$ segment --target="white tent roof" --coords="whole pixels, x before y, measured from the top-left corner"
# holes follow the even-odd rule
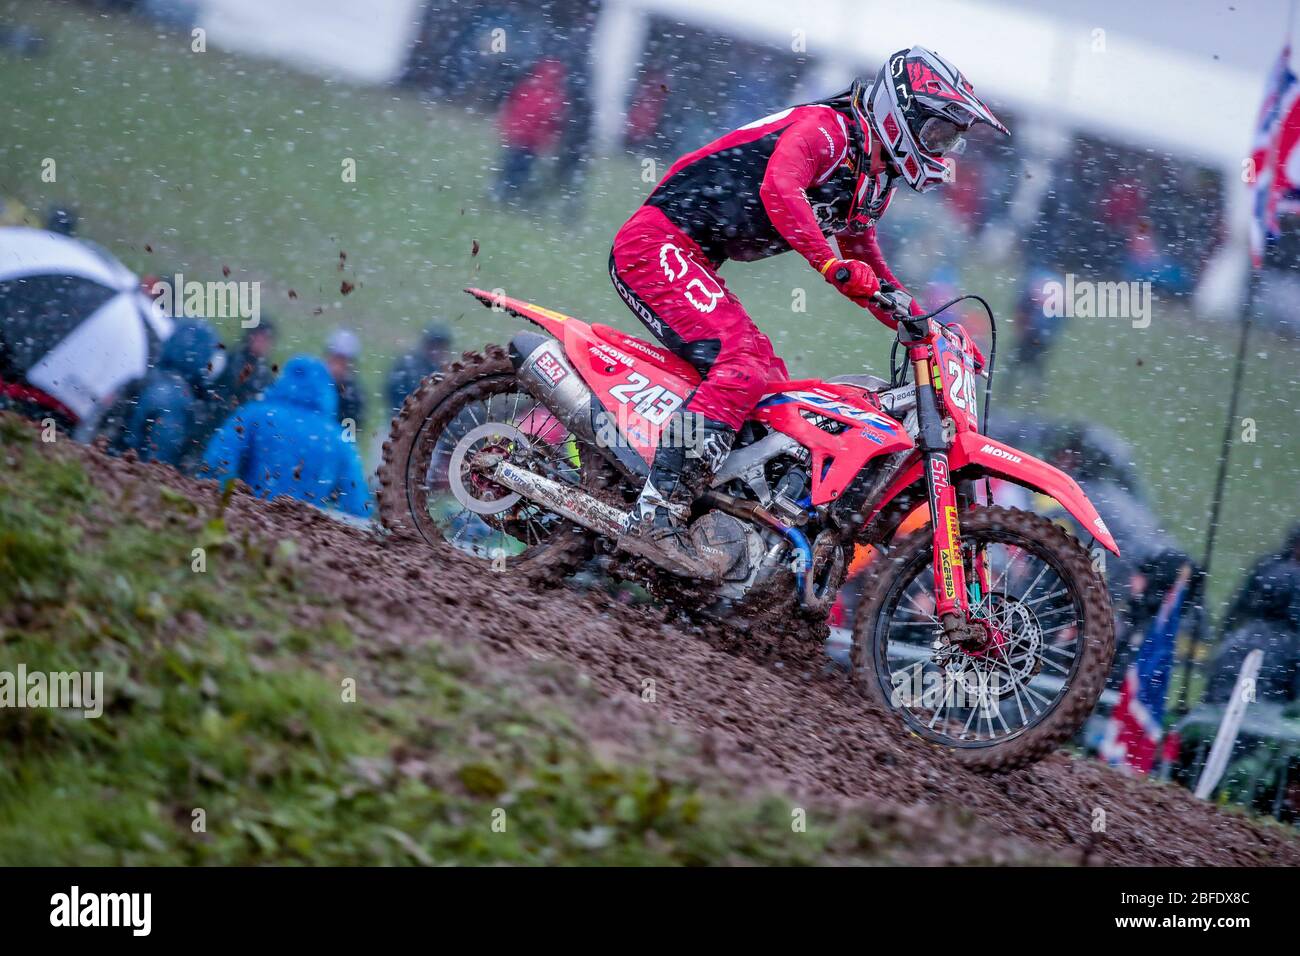
[[[892,51],[920,42],[948,57],[961,68],[981,95],[996,104],[1139,145],[1168,150],[1221,168],[1238,166],[1246,153],[1266,76],[1283,43],[1287,25],[1287,0],[1254,0],[1236,5],[1190,4],[1182,0],[1097,0],[1084,6],[1065,0],[1036,0],[1032,3],[988,0],[832,0],[724,0],[704,5],[693,0],[610,0],[615,4],[788,47],[799,38],[810,56],[838,61],[848,68],[877,65]]]
[[[278,58],[305,69],[365,82],[386,83],[400,74],[424,14],[421,0],[295,0],[199,0],[199,15],[196,22],[208,31],[207,42],[247,54]]]

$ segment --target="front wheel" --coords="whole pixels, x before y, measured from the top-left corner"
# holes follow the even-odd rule
[[[897,717],[911,733],[950,752],[971,769],[990,772],[1009,770],[1041,759],[1076,733],[1096,705],[1110,668],[1114,649],[1113,616],[1105,584],[1079,541],[1042,516],[1014,509],[983,507],[965,511],[959,524],[967,569],[979,554],[987,567],[988,592],[970,595],[971,621],[981,639],[960,649],[945,647],[935,609],[931,530],[928,526],[904,538],[880,558],[857,616],[854,635],[854,677],[859,689]]]

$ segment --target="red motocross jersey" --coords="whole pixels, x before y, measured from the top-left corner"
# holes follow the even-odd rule
[[[848,164],[850,131],[844,115],[828,105],[810,104],[791,108],[746,125],[680,158],[668,171],[645,203],[658,208],[699,246],[716,266],[727,260],[752,261],[795,249],[818,271],[836,255],[826,237],[837,235],[842,255],[866,261],[882,280],[901,286],[884,261],[872,227],[859,235],[846,232],[849,209],[857,179]],[[884,194],[875,198],[874,216],[882,214],[892,195],[881,176],[874,187]]]

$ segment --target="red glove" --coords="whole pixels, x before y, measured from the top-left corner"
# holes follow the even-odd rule
[[[856,259],[830,259],[821,270],[826,279],[844,295],[855,300],[868,299],[879,290],[880,284],[876,274],[868,264]]]

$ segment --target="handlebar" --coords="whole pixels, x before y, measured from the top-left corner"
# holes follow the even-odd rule
[[[911,298],[888,282],[882,280],[879,285],[879,290],[870,297],[871,301],[882,308],[899,316],[910,316]],[[834,281],[841,284],[848,281],[851,276],[850,270],[845,266],[841,266],[834,271]]]
[[[896,351],[899,345],[922,340],[927,336],[931,319],[961,301],[967,299],[976,301],[983,307],[989,319],[991,342],[985,374],[986,379],[981,432],[987,432],[987,426],[996,347],[996,322],[992,309],[984,299],[976,295],[961,295],[930,312],[917,316],[911,316],[912,297],[898,289],[888,282],[881,281],[877,292],[870,297],[872,302],[892,313],[898,318],[898,336],[893,347]],[[841,284],[851,279],[851,271],[845,266],[839,266],[834,273],[834,281]],[[891,350],[891,379],[897,381],[899,377],[894,360],[896,352]]]

